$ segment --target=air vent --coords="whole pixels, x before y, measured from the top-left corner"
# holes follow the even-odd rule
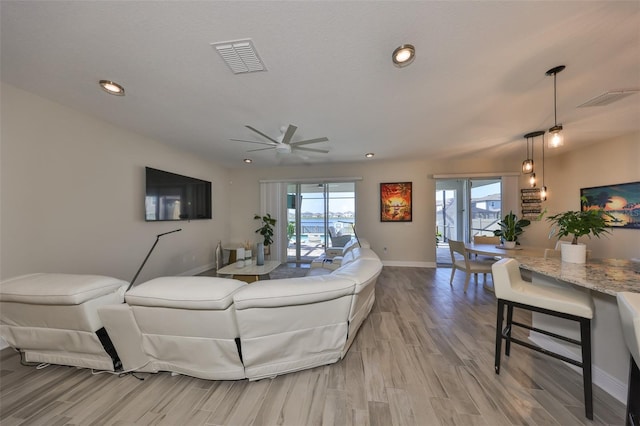
[[[613,91],[606,92],[593,98],[582,104],[578,106],[578,108],[585,107],[592,107],[603,106],[608,105],[630,95],[637,93],[640,89],[627,89],[623,90]]]
[[[211,44],[217,51],[234,74],[248,73],[251,72],[266,71],[266,68],[257,53],[250,39],[239,40],[226,42],[213,43]]]

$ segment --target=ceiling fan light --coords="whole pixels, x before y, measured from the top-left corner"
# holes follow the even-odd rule
[[[392,55],[392,60],[395,66],[399,67],[403,67],[408,65],[413,62],[413,60],[415,57],[415,47],[410,44],[404,44],[395,49]]]

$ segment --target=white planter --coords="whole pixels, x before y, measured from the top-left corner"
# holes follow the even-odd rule
[[[561,244],[561,258],[563,262],[582,264],[586,263],[586,244],[579,244],[575,245],[571,244]]]
[[[516,241],[504,241],[504,243],[503,244],[506,249],[514,249],[516,246]]]

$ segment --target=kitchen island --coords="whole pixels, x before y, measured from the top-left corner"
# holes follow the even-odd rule
[[[521,269],[531,271],[533,283],[541,285],[565,286],[578,286],[590,291],[594,301],[595,309],[592,324],[592,360],[593,382],[620,401],[626,403],[627,386],[629,369],[629,352],[624,342],[615,294],[622,291],[640,292],[640,264],[636,261],[617,259],[591,259],[585,264],[575,264],[563,262],[558,259],[547,259],[536,257],[518,257]],[[538,313],[532,313],[532,326],[575,338],[579,338],[579,329],[572,322]],[[575,359],[580,359],[579,348],[533,331],[529,335],[533,342],[544,348],[555,351]]]

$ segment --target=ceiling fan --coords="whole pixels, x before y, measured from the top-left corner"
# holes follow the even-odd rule
[[[230,139],[233,141],[237,141],[262,145],[266,145],[266,148],[259,148],[246,151],[248,152],[253,152],[274,149],[277,154],[289,154],[295,151],[302,151],[322,153],[327,154],[328,150],[304,147],[307,145],[323,142],[327,142],[329,138],[323,137],[294,142],[290,142],[297,128],[297,127],[289,123],[288,127],[281,127],[282,135],[277,139],[271,138],[271,137],[249,125],[244,126],[246,127],[254,132],[267,139],[269,142],[264,142],[234,139]]]

